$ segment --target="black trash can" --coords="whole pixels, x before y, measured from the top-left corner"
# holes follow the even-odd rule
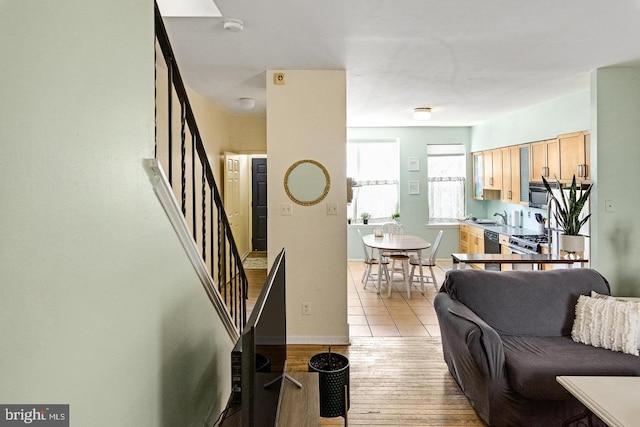
[[[336,353],[320,353],[311,357],[308,364],[309,368],[309,372],[318,372],[319,380],[320,417],[329,417],[327,418],[342,416],[346,418],[346,412],[350,406],[349,364],[348,358],[343,355]]]

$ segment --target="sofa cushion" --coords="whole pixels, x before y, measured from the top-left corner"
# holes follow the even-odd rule
[[[509,271],[499,272],[479,270],[453,270],[448,272],[441,290],[468,307],[499,333],[511,335],[564,336],[570,335],[573,323],[576,303],[579,295],[589,295],[592,290],[602,294],[610,294],[609,284],[596,270],[577,268],[542,271]]]
[[[609,376],[640,376],[640,358],[631,355],[590,346],[575,342],[569,337],[502,336],[504,348],[506,370],[509,383],[516,392],[529,399],[542,399],[555,400],[569,398],[570,394],[560,385],[556,381],[556,376],[564,375]]]
[[[594,298],[580,295],[575,310],[576,315],[572,331],[572,337],[574,341],[593,346],[631,354],[638,356],[638,322],[640,318],[640,305],[634,302],[626,301],[619,301],[613,298]]]
[[[630,302],[636,303],[640,305],[640,297],[618,296],[602,295],[592,290],[591,295],[592,298],[603,299],[613,299],[617,301],[621,301]],[[636,328],[638,336],[637,341],[638,339],[638,350],[640,350],[640,319],[639,317],[637,328]],[[575,327],[575,322],[574,325]]]

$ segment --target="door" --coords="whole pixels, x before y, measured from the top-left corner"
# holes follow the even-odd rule
[[[253,251],[267,251],[267,158],[252,158],[252,245]]]
[[[224,208],[229,221],[234,239],[238,239],[240,228],[242,223],[242,219],[240,203],[240,156],[232,153],[225,153],[224,186]]]

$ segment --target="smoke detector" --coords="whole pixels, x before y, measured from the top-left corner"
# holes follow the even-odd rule
[[[239,98],[239,102],[242,108],[247,110],[251,110],[255,107],[256,101],[254,98]]]
[[[229,18],[224,20],[224,29],[228,31],[235,32],[239,32],[243,31],[244,25],[242,20]]]

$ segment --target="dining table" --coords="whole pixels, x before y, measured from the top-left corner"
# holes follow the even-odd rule
[[[431,247],[431,243],[418,236],[403,234],[385,234],[379,235],[373,234],[369,234],[362,237],[363,241],[366,246],[378,251],[378,259],[382,260],[383,254],[396,252],[401,253],[415,253],[419,265],[421,270],[422,264],[422,250],[427,249]],[[382,263],[378,262],[377,293],[380,294],[381,284]],[[411,280],[408,276],[408,272],[405,272],[404,279],[407,285],[407,292],[408,298],[410,298]],[[424,278],[420,270],[420,282],[423,290],[424,288]],[[392,283],[388,283],[388,296],[391,296]]]

